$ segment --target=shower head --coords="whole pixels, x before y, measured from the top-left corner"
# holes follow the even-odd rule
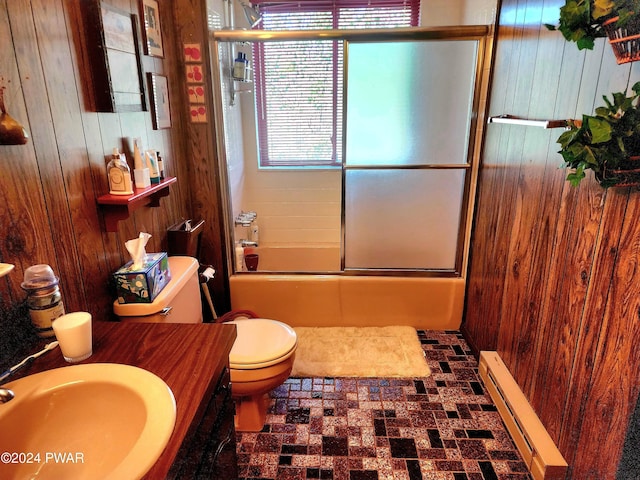
[[[262,21],[262,17],[256,8],[249,5],[243,2],[240,2],[243,8],[246,19],[250,26],[250,28],[254,28],[256,26]]]

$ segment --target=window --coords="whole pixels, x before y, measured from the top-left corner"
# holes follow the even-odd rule
[[[343,54],[342,41],[291,41],[255,43],[254,56],[259,160],[261,167],[339,166],[342,162],[342,138]],[[418,26],[419,0],[287,0],[277,3],[255,0],[263,17],[261,27],[266,30],[354,29]]]

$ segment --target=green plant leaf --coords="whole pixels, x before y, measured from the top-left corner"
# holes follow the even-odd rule
[[[573,142],[579,130],[575,129],[571,129],[566,131],[561,134],[557,140],[557,143],[561,145],[563,148],[565,147],[572,142]]]
[[[614,105],[619,108],[624,106],[626,102],[627,98],[625,93],[619,92],[615,92],[617,93],[613,93]]]
[[[582,179],[585,178],[584,168],[582,166],[578,166],[574,171],[569,173],[566,178],[570,183],[572,186],[577,187]]]
[[[611,135],[612,129],[610,123],[605,120],[600,119],[595,117],[588,117],[588,127],[592,134],[592,143],[596,144],[606,142],[611,139]]]
[[[586,146],[584,148],[584,162],[589,165],[599,166],[597,165],[599,165],[596,157],[593,152],[593,151],[590,147]]]
[[[603,95],[603,99],[605,102],[607,107],[606,107],[608,111],[607,114],[611,111],[615,111],[615,109],[614,107],[606,95]],[[599,107],[602,108],[606,108],[604,107]]]
[[[614,7],[614,2],[611,0],[593,0],[592,12],[591,15],[593,19],[598,19],[605,16],[609,15],[612,11]]]
[[[586,49],[593,50],[594,48],[595,42],[593,38],[584,36],[580,38],[576,41],[579,50]]]

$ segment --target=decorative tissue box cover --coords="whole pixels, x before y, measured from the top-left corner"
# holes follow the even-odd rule
[[[142,269],[131,270],[133,261],[130,261],[119,269],[113,275],[116,281],[118,300],[119,303],[151,303],[168,283],[171,279],[167,255],[164,251],[160,253],[146,254]]]

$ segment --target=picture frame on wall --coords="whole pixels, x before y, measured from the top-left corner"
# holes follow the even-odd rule
[[[90,83],[92,87],[91,103],[97,112],[134,112],[147,110],[147,97],[141,60],[141,50],[138,19],[137,15],[115,8],[104,2],[94,0],[83,2],[83,13],[89,27],[85,30],[87,51],[92,79]]]
[[[141,0],[141,8],[144,25],[144,50],[146,55],[163,58],[164,56],[158,2],[155,0]]]
[[[153,124],[153,128],[156,130],[161,129],[166,129],[171,127],[171,119],[169,98],[168,85],[168,80],[166,76],[153,73],[147,73],[148,81],[151,92],[151,108]]]

